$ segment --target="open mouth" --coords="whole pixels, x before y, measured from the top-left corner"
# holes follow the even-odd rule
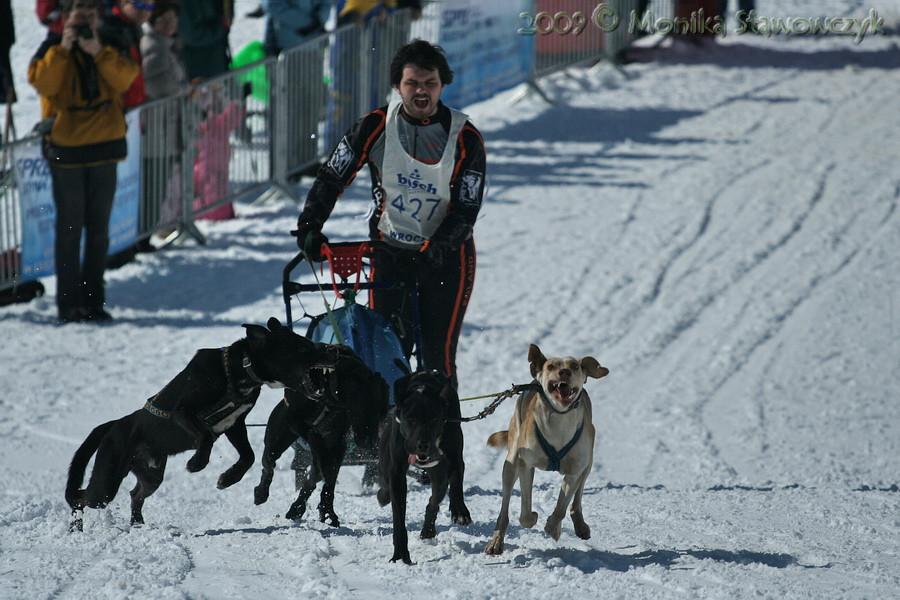
[[[561,381],[551,381],[548,386],[548,390],[555,400],[556,399],[561,405],[565,406],[571,403],[577,395],[579,388],[570,386],[567,382]]]
[[[408,458],[408,464],[412,466],[416,466],[420,468],[427,468],[432,467],[438,464],[439,459],[433,459],[429,456],[420,454],[410,454]]]
[[[427,109],[430,103],[430,99],[427,97],[417,97],[413,99],[413,104],[417,109],[422,110]]]
[[[335,371],[334,367],[329,365],[316,365],[308,369],[303,378],[303,391],[308,395],[317,399],[323,399],[326,395],[330,375]]]

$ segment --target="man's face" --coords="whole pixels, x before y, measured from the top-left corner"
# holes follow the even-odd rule
[[[417,119],[422,119],[433,116],[437,112],[439,100],[444,87],[437,69],[423,69],[413,64],[407,64],[403,69],[400,84],[393,87],[401,96],[404,108],[408,115]]]

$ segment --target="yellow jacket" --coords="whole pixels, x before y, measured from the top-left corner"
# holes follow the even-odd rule
[[[122,95],[139,73],[140,67],[133,61],[109,46],[104,46],[93,59],[83,52],[68,52],[57,43],[41,49],[28,66],[28,80],[55,111],[56,118],[49,136],[50,145],[60,151],[60,157],[53,159],[62,164],[89,164],[106,160],[116,160],[124,158],[122,151],[126,129],[122,99]]]
[[[394,8],[396,5],[396,0],[347,0],[339,15],[341,17],[353,12],[357,13],[361,17],[367,15],[371,10],[380,5],[385,7]]]

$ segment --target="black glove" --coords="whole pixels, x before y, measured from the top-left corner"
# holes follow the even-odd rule
[[[421,250],[420,257],[429,268],[436,269],[457,250],[462,243],[472,235],[472,227],[466,223],[453,223],[446,220],[436,233],[426,243]]]
[[[321,251],[322,245],[328,243],[328,238],[321,232],[319,228],[309,223],[299,224],[296,232],[298,248],[303,251],[310,260],[317,262],[321,262],[325,259]]]
[[[446,240],[431,239],[421,251],[420,258],[424,261],[425,265],[432,269],[436,269],[442,265],[444,261],[450,254],[453,248]]]

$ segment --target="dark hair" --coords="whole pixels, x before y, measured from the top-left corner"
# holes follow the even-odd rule
[[[395,86],[400,84],[404,67],[408,64],[412,64],[420,68],[430,70],[437,69],[443,86],[451,84],[455,73],[451,70],[441,47],[421,39],[416,39],[398,50],[392,60],[390,68],[390,85]]]
[[[180,13],[180,8],[181,8],[179,0],[155,0],[152,11],[148,21],[152,25],[154,25],[157,19],[166,13],[171,10],[175,11],[177,17]]]
[[[96,10],[101,11],[101,4],[100,0],[63,0],[60,4],[60,9],[62,14],[66,15],[70,14],[73,9],[73,6],[76,2],[86,4],[92,4]]]

